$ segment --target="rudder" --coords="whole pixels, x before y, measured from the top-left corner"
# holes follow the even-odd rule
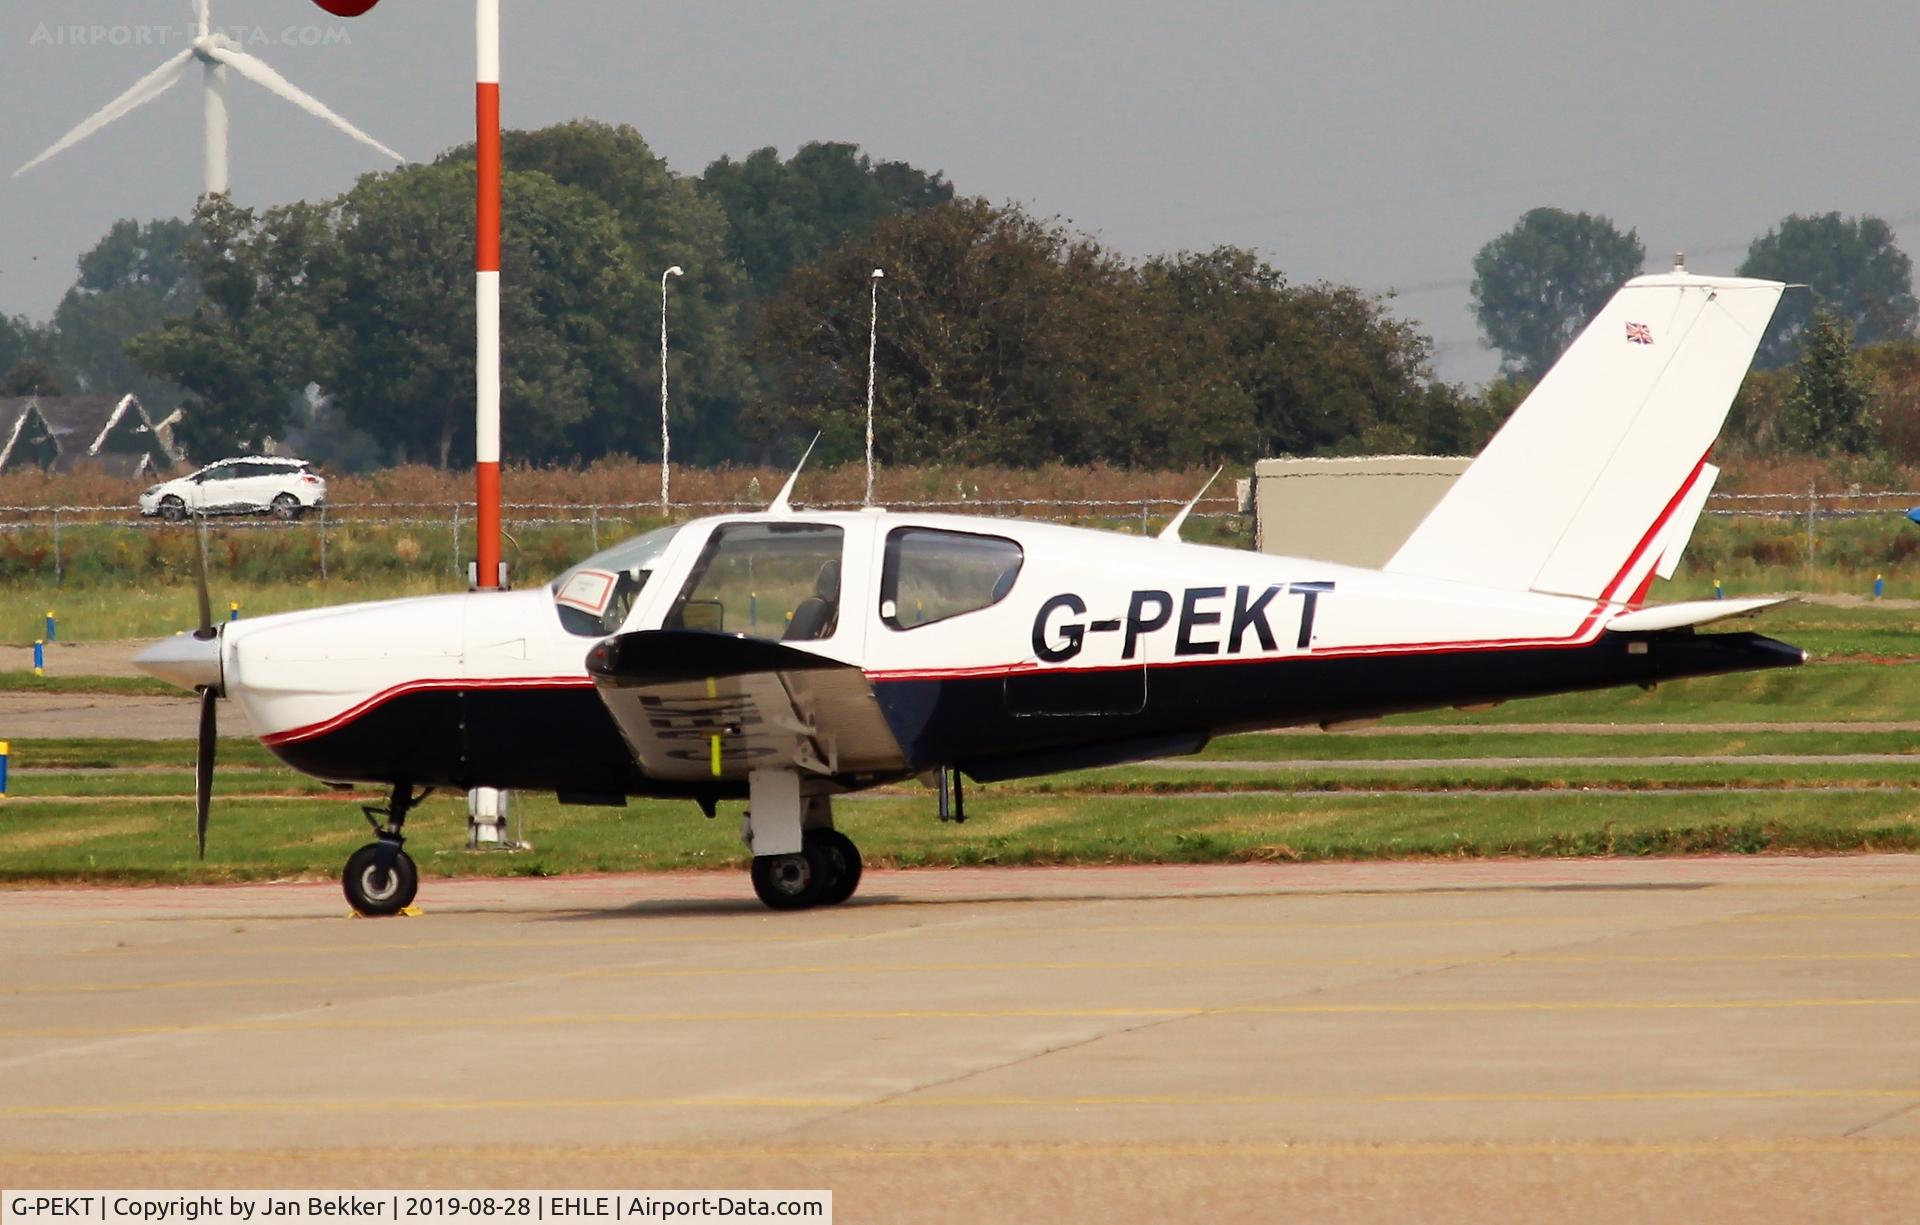
[[[1703,500],[1706,459],[1785,285],[1776,282],[1675,273],[1636,277],[1615,294],[1384,568],[1389,572],[1619,602],[1635,599],[1684,526],[1675,519]]]

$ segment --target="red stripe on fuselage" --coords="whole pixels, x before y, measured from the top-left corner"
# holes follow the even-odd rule
[[[338,729],[388,702],[413,693],[476,690],[590,689],[594,686],[590,677],[556,677],[498,678],[442,678],[413,680],[381,691],[329,719],[290,730],[261,736],[262,743],[270,747],[302,742]]]

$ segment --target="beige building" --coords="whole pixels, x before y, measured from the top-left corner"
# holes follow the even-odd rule
[[[1257,548],[1263,552],[1375,568],[1383,566],[1473,460],[1463,457],[1379,456],[1319,459],[1268,459],[1256,463],[1252,492]]]

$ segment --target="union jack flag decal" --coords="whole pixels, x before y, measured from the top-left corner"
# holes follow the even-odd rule
[[[1646,345],[1652,345],[1654,341],[1649,327],[1643,323],[1627,322],[1625,326],[1626,338],[1631,343]]]

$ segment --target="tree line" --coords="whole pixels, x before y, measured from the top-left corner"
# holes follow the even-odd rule
[[[1498,422],[1495,405],[1431,377],[1431,343],[1380,299],[1344,285],[1295,284],[1252,252],[1234,247],[1130,262],[1057,220],[957,192],[942,175],[831,143],[715,161],[698,177],[674,175],[633,129],[582,121],[506,136],[504,210],[505,451],[519,460],[561,463],[658,454],[660,279],[670,265],[687,269],[667,287],[674,456],[695,464],[787,457],[796,441],[823,429],[825,459],[855,456],[863,446],[870,270],[882,267],[877,351],[880,455],[891,462],[1178,464],[1340,450],[1471,450]],[[256,447],[273,437],[346,462],[468,463],[472,445],[472,150],[468,146],[426,164],[364,177],[338,198],[256,210],[213,197],[187,219],[119,224],[82,262],[82,276],[46,328],[0,332],[0,358],[36,357],[9,382],[49,390],[135,390],[160,411],[182,402],[181,436],[196,456]]]
[[[1912,265],[1884,219],[1827,214],[1790,215],[1752,242],[1735,275],[1783,281],[1795,286],[1781,299],[1730,416],[1725,446],[1745,454],[1881,455],[1909,462],[1920,460],[1920,344],[1915,338],[1920,309],[1912,288]],[[1635,230],[1621,231],[1605,216],[1537,207],[1481,249],[1474,260],[1473,302],[1485,343],[1501,352],[1503,374],[1524,386],[1539,379],[1622,282],[1643,270],[1647,253]]]
[[[944,176],[832,142],[716,160],[697,176],[675,175],[632,128],[580,121],[505,136],[503,308],[506,454],[540,464],[659,455],[661,276],[670,265],[686,269],[666,287],[674,457],[692,464],[783,459],[818,429],[827,461],[858,456],[865,440],[870,272],[879,267],[875,444],[883,461],[906,463],[1191,465],[1283,454],[1475,451],[1616,287],[1646,264],[1639,237],[1591,214],[1536,208],[1476,256],[1472,292],[1485,343],[1501,352],[1503,378],[1474,390],[1434,378],[1431,341],[1379,296],[1334,283],[1295,283],[1252,251],[1234,246],[1129,261],[1057,219],[960,193]],[[0,318],[0,392],[133,391],[160,414],[181,406],[180,437],[196,457],[261,447],[270,437],[347,468],[406,461],[464,467],[473,450],[473,151],[469,145],[428,163],[364,177],[339,197],[257,210],[210,197],[189,218],[118,224],[80,262],[80,277],[45,326]],[[1916,316],[1909,265],[1884,221],[1792,216],[1753,244],[1740,272],[1806,282],[1817,291],[1784,302],[1756,366],[1789,369],[1830,322],[1852,346],[1911,340]],[[1743,398],[1747,442],[1760,448],[1809,445],[1780,389]],[[1879,425],[1820,438],[1881,439]]]

